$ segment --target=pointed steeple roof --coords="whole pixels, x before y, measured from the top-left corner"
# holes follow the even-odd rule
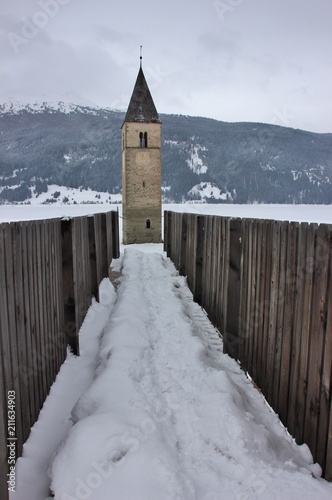
[[[160,119],[147,84],[141,65],[140,64],[140,68],[131,98],[125,118],[124,122],[160,123]]]

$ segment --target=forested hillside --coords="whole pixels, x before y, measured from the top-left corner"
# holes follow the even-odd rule
[[[255,123],[227,123],[205,118],[173,115],[161,115],[163,126],[163,174],[162,183],[164,200],[178,202],[191,199],[212,202],[245,203],[332,203],[332,134],[317,134],[278,126]],[[96,109],[72,105],[68,107],[62,105],[52,106],[45,103],[37,109],[28,105],[17,109],[12,106],[0,105],[0,202],[20,202],[47,190],[47,185],[90,188],[99,191],[121,193],[121,126],[125,113],[104,109]]]

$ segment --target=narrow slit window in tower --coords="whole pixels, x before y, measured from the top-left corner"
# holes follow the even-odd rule
[[[148,219],[146,221],[146,229],[150,229],[151,227],[151,221],[152,220]]]
[[[148,145],[148,136],[146,131],[144,134],[144,147],[146,147],[147,149]]]
[[[143,132],[140,132],[139,135],[139,147],[142,148],[144,147],[144,139]]]

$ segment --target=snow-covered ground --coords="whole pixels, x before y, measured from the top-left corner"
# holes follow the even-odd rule
[[[81,357],[68,354],[27,442],[16,469],[16,493],[11,493],[10,500],[46,500],[51,482],[57,500],[156,500],[231,500],[332,499],[332,485],[319,478],[320,468],[312,463],[312,457],[306,445],[297,446],[234,360],[223,354],[221,340],[199,306],[193,302],[184,278],[179,277],[172,263],[163,254],[162,245],[133,245],[121,248],[121,258],[113,263],[114,270],[123,270],[117,293],[107,278],[100,284],[100,303],[93,300],[80,332]],[[332,206],[266,205],[221,205],[187,204],[183,205],[164,205],[162,209],[238,217],[254,217],[332,223]],[[121,231],[121,205],[86,205],[0,206],[0,221],[26,220],[78,215],[119,209]]]
[[[332,485],[319,478],[320,468],[312,463],[312,458],[307,445],[297,446],[235,361],[222,353],[222,341],[202,310],[193,300],[184,277],[179,277],[171,261],[163,254],[161,245],[134,245],[125,248],[120,258],[113,262],[113,270],[122,271],[117,292],[107,278],[100,285],[100,303],[93,301],[80,331],[81,357],[75,357],[69,353],[60,371],[17,464],[17,488],[9,500],[46,500],[50,481],[56,500],[251,500],[255,499],[274,500],[331,500]]]
[[[98,205],[102,204],[121,203],[122,199],[122,194],[111,194],[107,192],[95,191],[91,189],[77,188],[72,188],[55,184],[47,186],[47,192],[36,193],[33,187],[30,187],[31,197],[27,202],[20,204],[24,207],[32,205],[42,206],[56,206],[60,207],[69,205],[84,204],[94,204]],[[12,189],[18,187],[18,185],[7,188]],[[0,187],[0,193],[2,190],[6,187]],[[14,171],[14,178],[16,175],[17,171]],[[70,157],[65,155],[65,159]],[[12,205],[6,205],[10,207]]]

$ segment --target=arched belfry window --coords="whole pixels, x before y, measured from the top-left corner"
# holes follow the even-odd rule
[[[148,145],[148,139],[147,132],[140,132],[139,135],[139,147],[142,148],[146,148]]]
[[[146,221],[146,229],[150,229],[151,227],[151,221],[152,220],[148,219]]]

